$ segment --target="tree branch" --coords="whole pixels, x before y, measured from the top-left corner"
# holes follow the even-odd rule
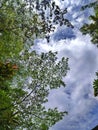
[[[40,86],[41,85],[37,86],[37,84],[32,91],[24,97],[21,101],[17,103],[18,105],[25,101],[35,90],[36,88]]]

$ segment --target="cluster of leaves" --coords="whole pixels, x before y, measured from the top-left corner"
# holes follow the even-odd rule
[[[12,58],[18,55],[18,54],[23,47],[23,44],[21,36],[22,32],[19,27],[18,28],[20,22],[17,12],[13,6],[11,2],[5,0],[1,0],[0,3],[0,52],[2,52],[0,58],[0,60],[4,60],[8,58]]]
[[[97,79],[95,79],[93,83],[94,93],[95,96],[98,96],[98,72],[96,72]]]
[[[57,108],[45,110],[44,104],[48,101],[47,97],[51,89],[59,88],[61,86],[65,86],[65,83],[63,81],[63,77],[65,77],[69,68],[68,67],[68,59],[62,58],[59,62],[57,58],[57,53],[48,52],[48,53],[37,54],[35,51],[30,52],[29,50],[32,45],[35,38],[38,37],[42,37],[50,33],[55,23],[58,24],[62,22],[67,25],[71,25],[69,21],[64,19],[64,14],[68,11],[66,10],[61,11],[59,7],[53,2],[49,2],[46,0],[39,2],[35,0],[1,0],[0,3],[0,53],[1,51],[0,58],[0,130],[16,130],[14,129],[23,130],[24,128],[28,129],[39,130],[47,130],[51,126],[61,119],[66,112],[58,112]],[[52,15],[46,18],[47,10],[49,10]],[[45,11],[46,13],[41,13]],[[62,17],[62,20],[59,19]],[[51,19],[51,21],[48,20]]]
[[[43,104],[47,102],[48,101],[47,97],[51,89],[57,88],[61,86],[65,86],[65,84],[62,80],[63,77],[66,76],[67,70],[69,69],[68,66],[68,62],[67,64],[68,59],[62,58],[62,60],[58,62],[57,61],[56,53],[48,52],[50,53],[43,53],[39,55],[34,51],[33,50],[30,54],[27,50],[21,55],[20,61],[22,65],[19,74],[18,74],[14,77],[13,82],[6,82],[5,87],[6,88],[8,88],[8,90],[4,89],[1,88],[0,93],[0,110],[2,114],[1,115],[1,123],[5,124],[0,126],[7,129],[16,129],[14,128],[21,129],[25,128],[30,129],[35,129],[33,130],[39,129],[46,130],[56,122],[61,119],[65,112],[60,112],[55,108],[56,109],[51,109],[45,110],[45,108]],[[4,87],[4,81],[2,81],[1,83],[0,81],[0,86],[3,85]],[[9,75],[8,72],[7,75]]]
[[[36,12],[37,12],[41,19],[41,23],[39,24],[41,24],[41,28],[40,28],[36,26],[36,30],[40,31],[39,32],[39,33],[43,34],[41,33],[45,34],[45,37],[47,40],[48,43],[49,41],[51,31],[52,33],[55,29],[55,25],[61,25],[59,26],[65,25],[69,27],[73,28],[73,26],[69,21],[69,20],[65,18],[65,14],[67,13],[67,9],[66,8],[62,10],[63,9],[59,9],[61,8],[57,5],[56,4],[53,0],[49,1],[51,0],[41,0],[39,3],[39,0],[35,1],[36,0],[31,0],[30,5],[30,10],[32,13],[32,6],[34,9],[34,5],[36,5],[35,8],[36,8]],[[38,32],[36,33],[38,34]]]
[[[0,3],[0,52],[2,52],[1,55],[0,60],[12,59],[16,57],[23,48],[25,43],[27,43],[31,46],[32,44],[33,46],[34,40],[37,36],[38,38],[42,37],[46,37],[46,38],[49,43],[49,34],[50,32],[55,30],[55,24],[66,25],[70,27],[73,27],[69,21],[69,20],[65,18],[65,14],[67,13],[67,9],[63,10],[60,9],[59,6],[56,5],[55,2],[51,1],[44,0],[39,2],[38,0],[23,0],[25,1],[19,0],[14,0],[16,1],[10,0],[1,0]]]
[[[84,24],[82,28],[79,30],[81,30],[83,34],[91,34],[89,35],[93,38],[92,39],[91,41],[98,46],[98,1],[91,3],[88,5],[82,7],[83,10],[87,8],[93,7],[94,9],[94,15],[90,15],[89,19],[90,17],[90,21],[91,20],[93,21],[89,24]]]
[[[10,129],[9,125],[10,123],[11,128],[14,128],[15,124],[15,120],[17,120],[17,118],[16,117],[12,118],[10,118],[13,112],[13,108],[12,99],[14,97],[11,97],[11,92],[10,94],[11,89],[10,84],[11,86],[10,82],[11,84],[12,79],[16,72],[15,67],[17,68],[16,65],[11,64],[13,63],[4,63],[0,62],[0,129],[3,130]]]
[[[15,70],[19,69],[18,68],[18,66],[11,64],[13,63],[7,62],[9,63],[4,63],[0,62],[0,80],[2,80],[2,81],[6,79],[6,80],[12,78],[15,73]]]
[[[62,80],[62,77],[67,75],[66,74],[68,69],[68,62],[67,64],[68,59],[62,58],[62,60],[58,62],[57,61],[56,53],[48,52],[50,53],[43,53],[40,55],[39,55],[34,51],[33,50],[30,54],[27,50],[25,51],[24,51],[21,57],[21,61],[24,68],[24,70],[22,74],[21,75],[25,78],[20,78],[20,75],[14,81],[15,85],[16,83],[16,88],[21,88],[19,89],[25,90],[26,93],[25,96],[20,96],[16,98],[14,102],[16,107],[16,116],[18,113],[20,117],[19,117],[23,123],[21,124],[21,128],[25,128],[37,130],[35,129],[42,129],[46,130],[56,122],[61,119],[65,112],[58,112],[58,110],[57,109],[51,110],[53,109],[50,109],[46,111],[44,106],[42,105],[48,101],[47,97],[51,89],[57,88],[61,86],[65,86],[65,84]],[[51,115],[50,113],[51,111]]]

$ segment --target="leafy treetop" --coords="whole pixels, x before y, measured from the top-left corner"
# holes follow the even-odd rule
[[[64,24],[68,26],[73,27],[68,20],[63,15],[67,13],[67,9],[61,10],[52,0],[51,2],[46,0],[42,1],[28,0],[1,0],[0,3],[0,53],[1,51],[0,60],[0,130],[22,130],[25,128],[29,130],[33,129],[34,130],[48,130],[50,126],[54,125],[58,121],[61,119],[66,112],[58,112],[57,108],[45,110],[44,103],[48,102],[48,94],[51,89],[59,88],[61,86],[65,86],[65,83],[63,81],[63,77],[65,77],[69,68],[68,67],[68,59],[64,58],[58,61],[56,52],[54,53],[51,52],[38,54],[34,51],[30,52],[29,50],[34,43],[34,38],[46,37],[49,43],[49,36],[52,30],[54,30],[54,25],[57,24],[63,25]],[[46,14],[49,13],[49,15]]]
[[[81,29],[79,30],[81,30],[83,34],[90,34],[90,35],[92,39],[92,41],[91,39],[92,43],[96,44],[98,47],[98,1],[91,3],[88,5],[82,7],[83,10],[89,7],[89,8],[92,7],[93,7],[94,11],[94,15],[90,15],[89,19],[90,17],[90,21],[91,20],[93,21],[89,24],[84,24],[82,28],[81,26]]]

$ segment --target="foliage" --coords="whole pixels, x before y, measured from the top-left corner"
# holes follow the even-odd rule
[[[6,90],[1,87],[0,90],[0,102],[1,100],[0,107],[1,113],[3,113],[2,118],[4,121],[6,117],[7,126],[3,126],[4,128],[9,129],[17,128],[18,129],[22,128],[21,129],[25,128],[30,129],[35,129],[33,130],[40,129],[42,126],[42,130],[47,129],[51,126],[56,122],[61,119],[64,114],[64,112],[60,112],[55,108],[54,110],[50,109],[46,111],[44,106],[43,104],[48,101],[47,97],[49,93],[50,89],[52,89],[60,87],[61,85],[65,86],[65,84],[62,80],[62,77],[66,76],[67,70],[68,70],[68,66],[67,61],[69,59],[62,58],[62,60],[58,62],[57,61],[56,53],[48,52],[50,53],[43,53],[40,55],[36,54],[35,50],[30,53],[26,50],[21,56],[21,61],[19,61],[23,64],[20,66],[21,68],[10,84],[10,87],[7,81],[7,83],[5,87],[6,89],[8,85],[8,90]],[[4,115],[4,119],[3,118]]]
[[[25,127],[29,130],[33,129],[34,130],[47,130],[51,126],[61,119],[66,112],[58,112],[57,108],[45,110],[44,104],[48,101],[48,95],[51,89],[59,88],[61,86],[65,86],[65,83],[63,81],[63,77],[65,77],[67,73],[68,67],[68,59],[63,58],[59,61],[58,61],[56,52],[54,53],[51,52],[38,54],[34,51],[30,52],[30,48],[34,43],[34,39],[37,38],[45,37],[49,43],[49,38],[51,31],[55,30],[55,24],[61,25],[60,26],[64,24],[68,26],[73,27],[69,21],[65,19],[65,15],[68,9],[62,10],[52,1],[46,1],[48,0],[41,1],[29,0],[31,1],[25,0],[1,0],[0,3],[0,53],[1,51],[0,58],[0,130],[23,130]],[[47,11],[48,13],[50,15],[47,15]]]
[[[81,29],[79,30],[81,30],[83,34],[90,34],[92,39],[91,41],[98,46],[98,1],[91,3],[90,4],[83,7],[82,8],[83,10],[87,8],[88,6],[89,8],[92,7],[94,8],[94,15],[90,15],[89,19],[90,17],[90,21],[91,20],[93,21],[89,24],[84,24],[82,28],[81,26]]]
[[[55,2],[51,1],[44,0],[39,2],[40,1],[33,0],[27,1],[29,0],[23,0],[25,1],[19,0],[14,0],[16,1],[10,0],[1,0],[0,3],[0,52],[2,52],[1,55],[0,60],[3,60],[16,58],[19,53],[23,48],[24,47],[24,43],[26,43],[30,44],[30,46],[34,44],[34,40],[37,36],[38,38],[42,37],[46,37],[47,41],[49,42],[50,33],[55,30],[55,25],[57,24],[61,26],[64,25],[71,27],[73,27],[69,20],[65,18],[65,14],[67,13],[67,9],[61,10],[60,7],[55,4]]]
[[[94,93],[95,96],[98,96],[98,72],[96,72],[97,79],[95,79],[93,83]]]

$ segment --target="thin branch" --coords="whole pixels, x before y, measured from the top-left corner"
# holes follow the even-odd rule
[[[32,91],[21,100],[21,101],[16,104],[14,104],[15,106],[14,107],[13,104],[10,105],[10,106],[3,108],[0,109],[0,111],[4,111],[10,108],[13,106],[13,107],[13,108],[17,106],[16,105],[18,105],[25,101],[34,91],[38,86],[36,85]]]
[[[36,85],[32,91],[28,94],[19,102],[16,104],[21,104],[23,102],[34,92],[37,87],[40,87]]]

